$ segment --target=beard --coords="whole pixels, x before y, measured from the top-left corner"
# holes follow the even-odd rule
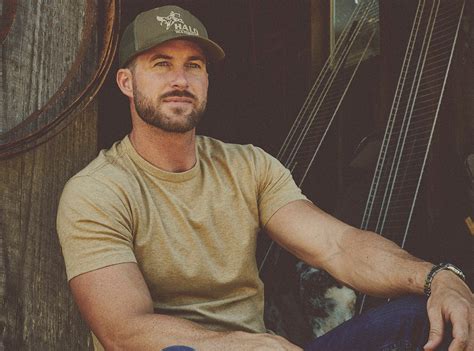
[[[187,91],[181,91],[177,90],[166,93],[162,95],[155,101],[147,97],[138,89],[134,79],[133,78],[134,100],[135,108],[140,118],[146,123],[168,132],[177,133],[185,133],[195,128],[201,119],[206,107],[207,101],[206,97],[199,102],[194,95]],[[191,98],[196,102],[190,112],[186,112],[185,108],[179,107],[171,108],[168,112],[164,110],[160,100],[174,96]]]

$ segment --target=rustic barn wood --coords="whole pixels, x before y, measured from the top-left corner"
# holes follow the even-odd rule
[[[7,350],[86,350],[90,348],[89,334],[77,311],[67,286],[64,265],[55,228],[55,220],[58,200],[65,182],[74,174],[88,163],[96,155],[97,135],[97,106],[95,102],[84,111],[75,116],[75,121],[62,132],[46,143],[34,149],[11,158],[0,161],[0,191],[2,198],[0,205],[1,256],[0,283],[0,298],[3,302],[0,318],[0,344]]]
[[[0,129],[2,136],[13,129],[26,124],[28,117],[41,108],[59,91],[64,89],[63,85],[67,76],[73,74],[72,69],[74,62],[79,59],[83,61],[84,57],[77,58],[77,54],[86,54],[78,51],[85,38],[81,41],[83,30],[88,30],[84,23],[86,18],[91,23],[94,19],[90,18],[93,7],[88,8],[85,0],[71,2],[67,1],[54,1],[50,3],[43,1],[22,1],[17,5],[15,20],[9,33],[2,47],[2,53],[5,57],[5,63],[2,68],[2,74],[3,86],[9,87],[3,91],[2,111]],[[52,112],[60,107],[62,101],[57,101]],[[85,65],[90,71],[96,63],[94,59],[93,64]],[[28,129],[36,127],[32,125]]]
[[[58,199],[66,181],[89,162],[97,154],[97,102],[94,98],[110,67],[117,43],[120,9],[120,2],[116,0],[95,1],[91,0],[68,1],[64,0],[9,0],[2,3],[0,32],[2,61],[0,68],[0,177],[0,350],[87,350],[91,348],[89,331],[80,317],[67,286],[63,260],[55,229],[55,222]]]
[[[10,5],[9,18],[13,16],[14,20],[2,45],[2,64],[0,68],[0,82],[4,88],[0,97],[0,158],[29,149],[45,141],[66,126],[72,111],[85,107],[95,95],[110,67],[118,39],[119,11],[119,3],[115,0],[102,1],[98,3],[92,0],[83,0],[72,2],[63,0],[41,1],[24,0],[18,2],[17,6]]]
[[[2,43],[8,34],[10,30],[14,20],[16,13],[17,0],[4,0],[2,5],[1,12],[1,16],[0,39],[0,43]]]

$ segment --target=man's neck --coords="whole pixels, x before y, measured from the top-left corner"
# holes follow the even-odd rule
[[[140,156],[155,166],[165,171],[178,173],[186,171],[192,168],[196,162],[195,139],[195,129],[186,133],[173,133],[167,132],[152,126],[148,126],[144,128],[134,128],[129,136],[133,146]]]

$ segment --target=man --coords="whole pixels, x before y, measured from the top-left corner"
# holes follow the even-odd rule
[[[340,281],[361,291],[380,296],[432,293],[427,302],[431,330],[426,350],[432,350],[449,337],[443,334],[444,324],[452,324],[453,339],[450,350],[473,350],[473,296],[456,267],[446,265],[436,267],[413,257],[379,235],[353,228],[324,213],[305,198],[294,183],[289,172],[275,159],[256,147],[226,144],[211,138],[196,136],[195,128],[206,107],[208,84],[207,64],[224,58],[223,50],[209,39],[202,23],[187,11],[175,6],[164,6],[140,14],[126,29],[120,44],[120,67],[116,76],[118,86],[130,103],[132,130],[129,135],[99,156],[67,183],[61,199],[58,214],[58,229],[72,292],[81,312],[93,331],[96,349],[119,350],[158,350],[175,345],[184,345],[201,350],[302,350],[283,338],[267,332],[263,322],[263,288],[258,276],[255,259],[256,236],[261,226],[276,241],[307,263],[325,269]],[[425,309],[414,318],[410,312],[396,329],[390,324],[382,340],[367,341],[370,333],[379,334],[377,319],[386,312],[353,321],[316,340],[308,349],[333,350],[380,349],[418,343],[423,332],[408,331],[409,337],[395,340],[405,322],[419,325],[418,316],[425,313]],[[361,332],[370,322],[374,328]]]

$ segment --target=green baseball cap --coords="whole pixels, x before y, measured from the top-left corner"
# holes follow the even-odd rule
[[[222,60],[225,56],[223,49],[213,41],[208,38],[207,30],[201,22],[194,16],[190,12],[179,7],[170,5],[156,8],[140,13],[136,17],[126,28],[121,39],[119,49],[119,66],[123,67],[133,58],[137,55],[157,45],[169,40],[178,39],[184,39],[193,41],[200,45],[211,62],[216,62]]]

